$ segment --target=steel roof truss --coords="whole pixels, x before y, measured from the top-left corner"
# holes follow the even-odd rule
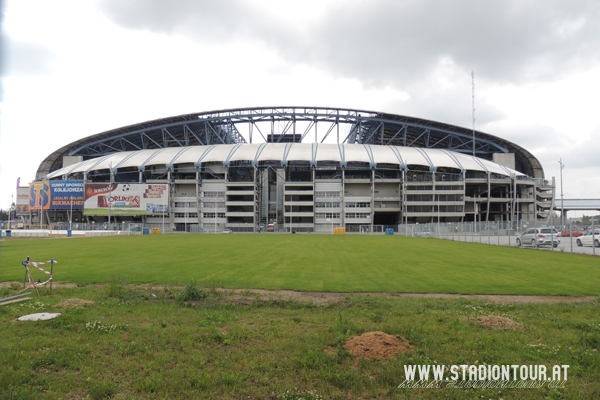
[[[303,134],[302,134],[301,138],[301,142],[302,142],[312,128],[316,121],[315,119],[314,119],[310,121],[308,126]]]
[[[401,127],[392,138],[388,141],[387,145],[390,145],[392,142],[400,133],[401,132],[406,130],[406,126],[404,125],[401,126]]]
[[[146,138],[155,144],[158,148],[162,148],[164,146],[162,146],[148,135],[146,132],[142,132],[141,134],[142,138]],[[143,146],[143,148],[148,149],[147,144]]]
[[[206,123],[206,125],[215,136],[220,140],[222,144],[226,144],[222,136],[218,134],[214,127],[212,123]],[[208,128],[207,130],[207,140],[208,138]]]
[[[256,121],[252,120],[251,121],[252,126],[256,127],[256,128],[261,136],[265,142],[265,143],[268,142],[267,139],[262,132],[259,127],[255,122]]]
[[[420,135],[409,144],[409,148],[410,147],[418,140],[425,135],[428,134],[429,130],[430,129],[425,129]]]
[[[323,143],[325,139],[326,139],[333,129],[335,127],[340,125],[334,121],[329,128],[321,141],[321,143]]]
[[[362,143],[367,144],[365,143],[370,143],[370,139],[381,129],[383,128],[383,122],[380,122],[378,126],[373,129],[372,128],[372,133],[370,134],[366,140],[362,141]],[[383,134],[381,135],[383,136]],[[383,141],[383,137],[382,138]]]
[[[188,135],[191,134],[197,141],[200,145],[204,145],[204,142],[199,138],[201,137],[197,136],[195,132],[186,124],[185,126],[184,124],[184,130]]]
[[[348,134],[344,140],[343,143],[347,143],[351,144],[355,143],[356,133],[360,128],[360,120],[355,122],[354,122]]]
[[[168,129],[164,128],[161,129],[164,146],[164,147],[168,147],[168,142],[170,141],[166,138],[165,133],[173,139],[179,146],[183,146],[183,144],[175,137],[170,133]]]

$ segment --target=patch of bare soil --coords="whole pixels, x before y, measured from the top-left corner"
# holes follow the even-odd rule
[[[14,286],[16,288],[23,285],[23,283],[22,282],[12,281],[8,281],[6,282],[0,282],[0,289],[3,288],[10,288]]]
[[[70,299],[65,299],[61,301],[61,302],[57,304],[57,307],[62,308],[67,308],[78,307],[89,306],[95,304],[95,302],[87,300],[72,298]]]
[[[333,303],[337,303],[346,299],[351,299],[360,296],[386,297],[390,298],[405,297],[413,298],[466,299],[483,300],[496,303],[518,304],[537,303],[551,303],[572,302],[577,303],[594,301],[597,296],[555,296],[549,295],[545,296],[533,295],[470,295],[435,293],[375,293],[371,292],[353,293],[325,292],[308,292],[289,290],[279,290],[279,291],[260,289],[226,289],[216,288],[220,291],[226,292],[234,302],[242,304],[251,303],[252,298],[263,301],[274,300],[309,302],[317,306],[327,306]]]
[[[23,282],[13,281],[8,281],[4,282],[0,282],[0,289],[3,288],[9,288],[14,286],[18,288],[23,286]],[[77,284],[76,283],[72,283],[52,282],[52,287],[55,288],[76,288]],[[46,288],[50,288],[49,283],[42,287]]]
[[[351,337],[347,339],[343,347],[354,356],[355,361],[361,358],[371,360],[375,359],[384,360],[401,353],[414,350],[415,348],[408,340],[400,336],[394,336],[378,331],[373,332],[368,332],[358,336]]]
[[[578,303],[595,301],[596,296],[557,296],[549,295],[545,296],[535,295],[475,295],[432,293],[396,293],[364,292],[352,293],[330,292],[310,292],[287,290],[243,289],[213,288],[226,294],[230,300],[239,305],[250,305],[254,300],[265,301],[295,301],[312,303],[317,306],[324,306],[361,296],[386,297],[390,298],[407,297],[412,298],[465,299],[482,300],[497,303],[516,304],[539,303]],[[171,286],[148,284],[130,285],[140,290],[157,290],[172,289],[181,290],[184,286]],[[78,284],[72,283],[53,282],[53,288],[75,288]],[[22,286],[22,282],[10,281],[0,283],[0,288],[15,286]],[[88,286],[104,286],[103,284],[87,285]]]
[[[481,326],[489,328],[495,330],[518,330],[522,331],[526,329],[523,325],[512,320],[508,318],[497,316],[490,316],[475,315],[467,317],[463,317],[460,319],[464,322],[473,322]]]

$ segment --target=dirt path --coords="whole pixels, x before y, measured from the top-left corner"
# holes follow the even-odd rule
[[[309,292],[289,290],[239,289],[217,288],[217,290],[228,294],[233,301],[242,303],[251,302],[255,299],[264,300],[292,300],[304,302],[311,302],[316,305],[323,306],[360,296],[366,296],[396,298],[406,298],[469,299],[486,301],[498,303],[523,304],[532,303],[577,303],[594,301],[597,296],[563,296],[541,295],[502,295],[480,294],[456,294],[434,293],[381,293],[373,292],[351,293],[327,292]],[[170,287],[162,285],[141,284],[131,286],[143,290],[162,290]],[[78,284],[70,283],[53,282],[53,288],[75,288]],[[0,282],[0,288],[16,285],[22,287],[22,282]],[[182,286],[169,286],[180,290]]]
[[[426,298],[449,299],[457,299],[461,298],[488,301],[498,303],[525,304],[528,303],[546,303],[575,302],[577,303],[591,301],[595,300],[596,296],[545,296],[523,295],[470,295],[435,293],[375,293],[371,292],[359,293],[315,292],[305,292],[289,290],[283,290],[275,291],[259,289],[218,289],[228,292],[234,296],[246,297],[251,296],[258,296],[262,299],[269,299],[292,300],[312,302],[317,305],[322,306],[341,301],[347,298],[354,298],[360,296],[387,297],[388,298]]]

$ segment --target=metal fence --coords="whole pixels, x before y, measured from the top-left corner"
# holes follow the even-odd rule
[[[345,230],[349,234],[385,234],[387,229],[393,229],[395,235],[399,235],[411,237],[421,237],[504,246],[519,246],[517,239],[528,229],[533,228],[553,228],[557,237],[556,246],[550,245],[543,248],[547,250],[595,255],[597,251],[593,245],[585,247],[577,245],[577,238],[572,235],[560,236],[561,226],[545,224],[541,222],[526,222],[520,221],[515,223],[505,222],[468,222],[409,224],[393,225],[353,225],[350,230]],[[564,226],[565,231],[573,232],[573,228],[581,229],[581,226],[575,226],[569,223]],[[600,227],[596,226],[593,231],[597,232]],[[600,256],[600,248],[597,252]],[[586,229],[591,230],[592,226]]]
[[[523,232],[530,228],[552,227],[558,232],[562,231],[560,224],[550,223],[517,221],[519,222],[494,222],[441,222],[392,225],[366,225],[346,224],[346,234],[357,235],[383,235],[391,229],[395,235],[414,237],[423,237],[502,246],[518,246],[517,240]],[[130,235],[141,234],[144,228],[148,228],[151,233],[154,228],[158,228],[164,233],[163,226],[169,230],[168,225],[149,223],[145,224],[128,222],[118,223],[76,223],[60,222],[50,226],[44,226],[42,230],[37,226],[28,226],[23,229],[12,229],[13,237],[45,237],[57,230],[86,231],[86,236]],[[548,246],[547,250],[595,255],[600,252],[593,246],[577,246],[577,237],[569,236],[564,236],[557,247]],[[203,227],[197,224],[190,224],[187,233],[221,233],[226,229],[234,233],[254,233],[254,227],[237,227],[227,228],[224,224],[212,225],[208,224]],[[311,233],[332,234],[332,231],[315,231],[310,228],[299,227],[292,230],[298,233]],[[563,229],[573,232],[572,224],[566,224]],[[1,236],[7,236],[6,231],[2,231]],[[581,230],[581,226],[577,226],[575,231]],[[269,233],[263,229],[260,233]],[[596,232],[599,227],[595,224]]]

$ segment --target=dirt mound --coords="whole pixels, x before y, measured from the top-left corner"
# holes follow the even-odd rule
[[[76,307],[93,305],[95,303],[92,301],[80,299],[73,298],[71,299],[66,299],[57,304],[57,307],[62,308],[69,308]]]
[[[512,320],[508,318],[496,316],[489,316],[475,315],[477,316],[462,317],[462,322],[473,322],[477,324],[491,329],[500,330],[507,330],[511,329],[518,330],[525,330],[525,326]]]
[[[369,360],[376,359],[386,359],[392,356],[405,352],[414,350],[415,347],[406,339],[400,336],[394,336],[378,331],[365,333],[359,336],[355,336],[347,339],[343,347],[354,356],[355,361],[361,358],[365,358]]]

